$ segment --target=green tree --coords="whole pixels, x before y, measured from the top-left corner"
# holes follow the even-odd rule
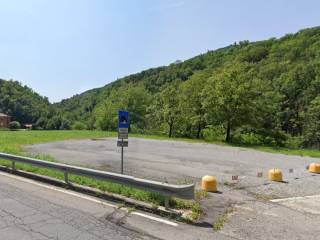
[[[178,92],[179,94],[179,89],[177,84],[173,85],[170,85],[166,87],[160,92],[156,95],[153,104],[150,106],[149,111],[153,115],[153,119],[150,120],[153,121],[157,124],[162,124],[163,122],[167,124],[168,128],[168,134],[169,138],[172,137],[175,124],[176,124],[180,117],[181,111],[179,104],[179,99]],[[154,123],[152,127],[156,127]]]
[[[317,96],[311,103],[306,114],[306,124],[307,126],[305,132],[305,141],[308,146],[314,146],[320,149],[320,96]]]
[[[181,86],[181,97],[180,102],[181,114],[184,119],[184,123],[186,131],[190,131],[190,136],[196,136],[196,138],[200,138],[202,135],[202,129],[204,129],[206,125],[206,120],[205,116],[206,114],[206,110],[203,104],[205,96],[203,91],[206,85],[208,79],[211,73],[210,71],[201,71],[203,72],[198,72],[193,75],[188,81],[184,82]],[[195,134],[192,133],[195,132]]]
[[[120,101],[121,105],[121,109],[118,110],[126,110],[129,112],[130,128],[141,129],[143,130],[146,126],[146,121],[147,107],[150,102],[150,96],[146,89],[142,86],[135,86],[129,85],[129,87],[128,85],[123,93],[121,91]]]
[[[115,130],[117,127],[117,110],[125,110],[129,112],[130,128],[137,129],[141,129],[145,128],[146,124],[146,112],[147,106],[149,102],[149,94],[144,87],[138,86],[126,85],[128,86],[123,86],[119,89],[113,90],[104,102],[96,109],[95,113],[97,117],[97,124],[101,130]]]
[[[228,66],[213,74],[209,81],[205,91],[206,95],[204,102],[206,109],[208,109],[208,117],[212,123],[223,124],[226,130],[226,135],[225,139],[229,143],[232,139],[232,130],[244,124],[248,124],[253,123],[256,111],[256,100],[259,95],[257,85],[260,79],[256,79],[254,71],[251,69],[250,64],[243,64],[235,63],[234,65]]]

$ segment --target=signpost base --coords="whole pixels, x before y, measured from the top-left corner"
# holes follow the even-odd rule
[[[123,144],[124,146],[123,142],[124,142],[122,138],[121,143],[122,143],[121,146],[121,174],[123,174],[123,157],[124,148]]]

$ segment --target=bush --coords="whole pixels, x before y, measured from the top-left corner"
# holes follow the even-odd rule
[[[211,125],[202,130],[203,138],[208,141],[220,141],[224,139],[225,137],[225,129],[222,125],[214,126]]]
[[[246,145],[261,145],[263,142],[262,136],[259,135],[254,133],[245,133],[243,134],[236,134],[233,138],[233,142],[234,142]]]
[[[84,123],[80,122],[76,122],[72,125],[72,129],[75,130],[83,130],[87,129],[87,127]]]
[[[300,137],[288,137],[286,141],[285,142],[285,147],[292,149],[298,149],[303,147],[304,141],[303,137],[299,136]]]
[[[131,124],[130,127],[130,131],[131,133],[144,134],[145,132],[145,130],[140,128],[136,125],[135,124]]]
[[[16,121],[13,121],[9,123],[9,128],[12,130],[16,130],[21,128],[21,124],[20,123]]]
[[[33,130],[41,130],[46,129],[47,124],[48,120],[46,117],[40,117],[32,127]]]
[[[70,121],[64,118],[61,118],[61,122],[60,125],[59,130],[70,130],[71,126],[70,128]]]
[[[263,141],[264,144],[266,145],[277,146],[284,147],[285,145],[286,140],[288,139],[288,135],[282,131],[277,129],[266,132],[265,132],[261,135],[264,136]]]

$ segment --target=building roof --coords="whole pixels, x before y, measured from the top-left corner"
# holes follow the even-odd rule
[[[7,117],[9,116],[3,113],[0,113],[0,117]]]

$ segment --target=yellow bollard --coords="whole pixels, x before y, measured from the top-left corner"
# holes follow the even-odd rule
[[[202,177],[202,179],[201,186],[202,190],[209,192],[217,192],[217,185],[216,178],[212,176],[206,176]]]
[[[311,163],[309,166],[309,172],[314,173],[320,174],[318,173],[320,173],[320,164],[318,163]]]
[[[268,179],[271,181],[281,182],[283,181],[282,178],[282,173],[280,169],[271,169],[270,171],[269,169],[268,175]]]

